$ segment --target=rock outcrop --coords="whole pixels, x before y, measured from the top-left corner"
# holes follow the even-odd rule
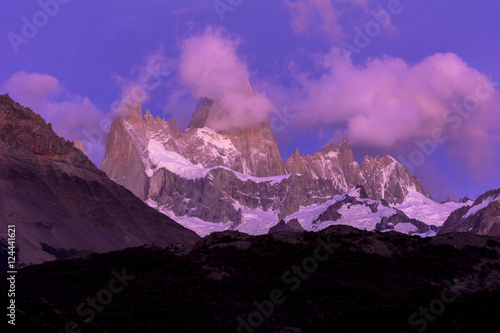
[[[268,234],[280,232],[302,232],[306,230],[302,227],[297,219],[292,219],[287,222],[283,221],[285,220],[280,220],[279,223],[269,229]]]
[[[423,189],[420,181],[416,176],[412,175],[398,162],[390,156],[383,158],[376,157],[372,158],[366,156],[361,166],[358,165],[354,159],[352,151],[346,141],[343,141],[337,145],[330,145],[320,152],[316,152],[313,156],[309,155],[300,155],[298,149],[285,161],[285,168],[288,173],[292,173],[301,174],[312,179],[326,179],[333,180],[337,187],[341,189],[345,192],[358,185],[363,185],[368,196],[374,199],[383,199],[391,203],[402,203],[411,188],[417,190],[416,191],[428,196]]]

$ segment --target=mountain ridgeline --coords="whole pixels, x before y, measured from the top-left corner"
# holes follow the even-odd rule
[[[283,162],[274,135],[268,122],[232,131],[213,130],[210,125],[217,121],[220,113],[217,103],[205,98],[199,103],[186,130],[181,131],[173,119],[168,122],[158,117],[154,119],[148,109],[143,117],[141,106],[130,107],[129,111],[114,121],[107,136],[105,156],[101,168],[112,179],[129,189],[140,198],[154,207],[171,212],[176,216],[189,216],[212,222],[232,222],[235,226],[241,221],[241,209],[257,209],[276,212],[279,220],[299,211],[300,207],[307,207],[323,203],[361,184],[370,198],[400,205],[412,190],[428,198],[419,180],[390,156],[371,158],[367,156],[361,166],[354,160],[352,151],[347,142],[343,141],[335,145],[330,145],[312,155],[301,155],[297,150]]]

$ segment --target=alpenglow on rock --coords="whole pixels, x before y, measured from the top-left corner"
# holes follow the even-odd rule
[[[105,157],[101,168],[112,179],[126,187],[153,207],[182,222],[179,217],[196,218],[211,222],[231,222],[235,226],[253,219],[263,221],[268,214],[275,214],[280,220],[306,207],[323,203],[360,185],[364,186],[368,196],[374,199],[383,199],[390,203],[401,203],[410,191],[418,192],[427,197],[418,178],[410,174],[404,167],[391,157],[379,158],[366,158],[361,167],[354,161],[352,150],[345,141],[329,146],[313,155],[300,155],[298,150],[283,162],[272,131],[267,121],[248,128],[222,131],[212,128],[221,115],[216,102],[203,98],[199,103],[186,130],[182,131],[177,127],[174,120],[154,119],[149,110],[142,116],[140,106],[130,107],[131,111],[114,121],[107,137]]]

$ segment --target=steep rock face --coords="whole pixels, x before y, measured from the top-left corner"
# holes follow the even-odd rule
[[[418,177],[413,175],[398,162],[393,158],[389,156],[382,158],[376,157],[371,159],[367,156],[363,162],[361,167],[362,179],[362,183],[369,197],[376,199],[383,199],[391,203],[401,203],[404,199],[411,189],[413,189],[422,194],[429,197],[425,192]]]
[[[182,132],[177,128],[174,118],[169,123],[159,118],[154,119],[149,111],[142,117],[140,106],[131,107],[125,116],[116,118],[111,127],[106,140],[106,152],[101,168],[111,178],[120,184],[128,188],[141,199],[146,200],[149,186],[148,181],[166,155],[173,159],[183,159],[192,164],[208,168],[219,166],[225,166],[235,171],[256,177],[282,175],[286,172],[273,134],[268,123],[262,123],[246,129],[229,132],[216,131],[206,127],[207,123],[216,113],[213,108],[213,101],[202,98],[193,116],[188,130]]]
[[[133,140],[128,131],[126,122],[122,119],[118,119],[117,121],[113,122],[106,140],[106,152],[109,152],[105,156],[101,166],[101,170],[105,171],[113,180],[129,189],[138,197],[142,199],[146,197],[147,192],[147,184],[149,180],[145,171],[145,166],[139,153],[142,148],[140,140]]]
[[[75,149],[73,143],[64,140],[57,136],[53,131],[51,125],[46,123],[43,118],[29,109],[21,106],[15,102],[7,95],[0,95],[0,152],[4,155],[23,155],[40,156],[50,158],[54,160],[66,160],[70,159],[77,165],[81,167],[91,167],[93,165],[80,150]]]
[[[128,190],[112,181],[89,160],[73,143],[58,137],[39,115],[13,101],[6,95],[0,95],[0,224],[3,230],[7,230],[7,225],[15,225],[18,231],[16,240],[19,251],[19,263],[23,265],[96,252],[106,252],[151,243],[166,245],[173,243],[193,244],[199,238],[195,233],[183,227],[145,204]]]
[[[287,173],[293,173],[302,174],[311,179],[328,179],[333,180],[339,190],[346,191],[357,185],[361,182],[359,165],[355,162],[352,151],[346,141],[343,141],[337,145],[329,145],[322,152],[317,152],[312,156],[308,154],[300,156],[298,149],[284,162]]]
[[[102,163],[101,168],[108,176],[119,184],[129,189],[138,197],[144,200],[147,198],[149,187],[149,176],[146,172],[146,167],[154,166],[155,161],[149,161],[147,152],[150,139],[156,139],[158,136],[163,142],[165,149],[174,152],[179,153],[180,151],[174,139],[180,132],[173,118],[169,123],[159,118],[154,119],[149,111],[142,118],[142,108],[139,106],[130,107],[128,112],[122,117],[117,118],[113,121],[106,139],[106,144],[105,155]],[[150,134],[155,132],[155,136]]]
[[[489,191],[483,194],[476,199],[472,206],[465,206],[454,211],[445,222],[437,234],[443,234],[453,232],[467,232],[481,235],[500,236],[500,189]]]
[[[210,113],[213,112],[214,102],[210,99],[206,98],[202,98],[198,104],[196,109],[192,116],[189,124],[188,129],[202,128],[206,126]]]
[[[153,201],[157,205],[173,212],[178,216],[192,216],[197,217],[205,221],[218,222],[233,222],[237,221],[238,213],[231,199],[226,193],[229,189],[224,187],[218,186],[220,183],[212,177],[199,178],[195,179],[186,179],[164,168],[162,168],[151,177],[151,186],[149,190],[148,199]],[[211,174],[217,178],[219,172],[225,173],[229,171],[216,169]],[[221,177],[232,177],[233,175],[229,173]]]
[[[154,202],[156,207],[173,212],[177,216],[194,216],[206,221],[217,222],[235,222],[238,216],[238,207],[242,206],[251,209],[259,208],[265,211],[276,211],[279,218],[283,218],[299,210],[300,206],[307,206],[322,203],[339,193],[333,186],[331,182],[326,180],[316,180],[312,183],[305,177],[293,174],[279,182],[273,182],[272,180],[256,182],[251,180],[243,180],[230,170],[219,168],[210,170],[204,178],[186,179],[162,167],[151,179],[148,199]],[[324,193],[332,194],[326,197]]]

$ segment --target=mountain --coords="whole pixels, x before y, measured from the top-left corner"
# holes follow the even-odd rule
[[[311,230],[313,220],[342,196],[361,185],[368,198],[391,207],[394,215],[399,208],[409,220],[414,219],[425,223],[427,227],[409,227],[405,232],[417,232],[427,228],[426,234],[431,230],[430,226],[440,226],[452,211],[464,205],[451,202],[442,204],[435,202],[424,190],[419,179],[413,175],[392,157],[366,157],[360,166],[354,159],[352,150],[346,141],[330,145],[312,155],[301,155],[297,150],[283,162],[268,121],[245,128],[219,130],[217,124],[225,118],[217,103],[203,97],[199,103],[186,130],[180,131],[173,118],[169,121],[153,117],[148,109],[143,116],[141,105],[132,106],[113,122],[107,137],[105,156],[101,168],[112,179],[129,189],[146,203],[203,236],[211,232],[232,229],[254,234],[264,234],[281,220],[287,220],[300,215],[299,221],[304,229]],[[386,217],[375,214],[369,217],[371,230]],[[424,213],[418,209],[420,203],[427,207]],[[374,214],[367,208],[366,214]]]
[[[20,265],[32,264],[55,259],[82,255],[94,252],[106,252],[149,243],[168,245],[173,243],[192,244],[199,238],[195,233],[183,227],[164,215],[149,207],[125,188],[113,182],[100,170],[72,143],[56,135],[52,129],[39,115],[15,102],[7,95],[0,95],[0,223],[2,230],[7,230],[7,225],[16,225],[16,240]]]
[[[481,235],[500,236],[500,189],[488,191],[477,198],[472,205],[468,205],[454,211],[445,222],[439,232],[439,234],[443,234],[453,232],[469,232]]]

